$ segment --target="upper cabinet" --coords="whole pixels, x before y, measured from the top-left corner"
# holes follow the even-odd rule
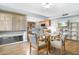
[[[51,26],[51,20],[50,19],[46,19],[44,20],[39,22],[40,25],[42,26],[46,26],[47,27]]]
[[[0,31],[6,31],[4,30],[8,31],[12,30],[12,14],[4,13],[0,12]]]
[[[0,31],[19,31],[26,30],[26,16],[24,15],[12,13],[4,12],[0,12]]]
[[[13,16],[12,25],[12,29],[17,31],[20,30],[26,30],[26,20],[25,16],[21,15],[15,15]]]

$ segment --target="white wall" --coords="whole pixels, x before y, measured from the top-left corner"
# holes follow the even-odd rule
[[[30,22],[37,22],[43,20],[43,18],[35,16],[27,16],[27,21]]]
[[[79,22],[79,15],[77,15],[75,16],[66,17],[57,19],[54,19],[59,21],[57,22],[68,22],[66,21],[70,20],[70,22]]]
[[[51,25],[55,28],[53,29],[57,29],[57,25],[58,27],[57,23],[61,23],[66,22],[69,20],[71,21],[69,22],[79,22],[79,15],[77,15],[75,16],[65,17],[52,20]]]

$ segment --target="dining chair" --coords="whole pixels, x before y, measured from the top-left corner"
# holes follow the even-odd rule
[[[64,54],[65,48],[65,36],[63,35],[59,35],[55,36],[52,36],[50,42],[50,47],[53,48],[54,52],[56,50],[54,49],[59,49],[61,54]]]
[[[44,51],[45,50],[48,54],[47,42],[47,41],[44,36],[37,35],[39,34],[36,32],[31,32],[30,34],[29,32],[29,37],[30,41],[29,39],[30,43],[30,55],[32,52],[32,48],[36,49],[37,51],[38,56],[39,54],[39,53],[42,49]]]

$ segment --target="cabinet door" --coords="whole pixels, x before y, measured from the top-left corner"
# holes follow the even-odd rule
[[[11,31],[12,29],[12,14],[6,13],[1,13],[0,11],[0,31]]]
[[[19,16],[17,15],[13,15],[12,26],[13,31],[18,31],[19,29],[19,25],[20,27],[19,22],[20,24]]]
[[[26,26],[25,28],[25,22],[26,22],[24,18],[24,16],[20,15],[14,15],[13,20],[13,31],[16,31],[25,30]]]
[[[71,40],[66,40],[65,43],[65,48],[66,52],[72,53],[75,54],[79,54],[79,49],[77,48],[79,48],[78,44],[79,46],[79,42]]]
[[[18,29],[22,30],[26,30],[26,21],[25,16],[20,16],[19,19],[20,17],[19,21],[20,19],[20,28]]]

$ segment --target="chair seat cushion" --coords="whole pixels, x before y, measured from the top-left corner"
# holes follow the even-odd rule
[[[35,48],[39,48],[40,49],[45,48],[46,44],[45,42],[39,42],[39,46],[36,45],[38,44],[33,44],[31,45]]]
[[[61,41],[53,40],[55,41],[51,41],[51,46],[57,48],[61,48],[62,46],[62,41]]]
[[[43,42],[39,44],[39,50],[42,49],[46,48],[46,44],[47,43]]]

